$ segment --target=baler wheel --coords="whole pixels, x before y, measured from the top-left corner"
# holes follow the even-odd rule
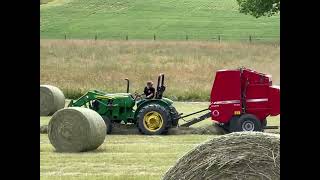
[[[103,118],[105,122],[107,128],[107,132],[105,133],[110,134],[111,134],[112,130],[112,122],[108,117],[104,116]]]
[[[264,129],[267,125],[267,119],[263,119],[265,120],[261,121],[261,124]]]
[[[229,123],[229,126],[227,127],[229,132],[236,132],[240,130],[238,130],[239,128],[239,116],[235,116],[233,117],[232,117]]]
[[[245,114],[237,118],[233,118],[230,122],[230,132],[248,131],[262,131],[263,128],[262,127],[261,123],[256,116],[255,116],[251,114]]]
[[[158,104],[149,104],[144,107],[138,112],[137,119],[139,131],[143,134],[150,135],[158,135],[167,133],[169,128],[170,128],[171,124],[170,112],[164,107]]]

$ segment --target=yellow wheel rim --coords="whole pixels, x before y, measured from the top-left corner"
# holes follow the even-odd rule
[[[144,127],[148,130],[152,132],[155,132],[159,130],[163,125],[163,119],[160,113],[159,113],[155,111],[151,111],[151,112],[146,113],[143,120]]]

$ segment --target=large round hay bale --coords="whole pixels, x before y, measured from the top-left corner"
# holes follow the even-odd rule
[[[238,132],[216,137],[196,147],[179,159],[177,163],[167,171],[162,180],[209,180],[220,179],[218,180],[241,179],[251,180],[260,179],[280,179],[280,135],[258,132]]]
[[[90,109],[78,107],[70,107],[59,110],[55,113],[50,120],[48,127],[48,136],[51,143],[58,152],[81,152],[93,150],[97,148],[104,142],[106,134],[106,126],[104,121],[102,117],[96,112]]]
[[[64,108],[65,104],[65,97],[62,91],[58,88],[54,86],[48,85],[40,85],[40,116],[46,116],[51,115],[60,109]]]

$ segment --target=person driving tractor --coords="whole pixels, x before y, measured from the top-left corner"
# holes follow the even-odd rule
[[[151,87],[153,86],[153,82],[152,81],[148,81],[147,84],[148,85],[144,88],[144,92],[141,94],[137,94],[139,93],[135,92],[136,99],[138,98],[142,98],[142,96],[145,96],[145,99],[153,99],[155,95],[155,88]]]
[[[155,88],[151,87],[153,86],[153,82],[152,81],[148,81],[147,84],[147,85],[144,89],[144,93],[142,94],[146,96],[145,99],[152,99],[155,95]]]

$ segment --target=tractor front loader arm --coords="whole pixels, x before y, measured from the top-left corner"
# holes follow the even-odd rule
[[[71,100],[71,101],[68,106],[69,107],[79,107],[83,106],[87,107],[87,103],[89,103],[91,101],[98,99],[99,96],[103,96],[104,94],[103,92],[97,91],[89,91],[83,95],[79,98],[75,100]],[[90,107],[90,104],[89,105]]]

